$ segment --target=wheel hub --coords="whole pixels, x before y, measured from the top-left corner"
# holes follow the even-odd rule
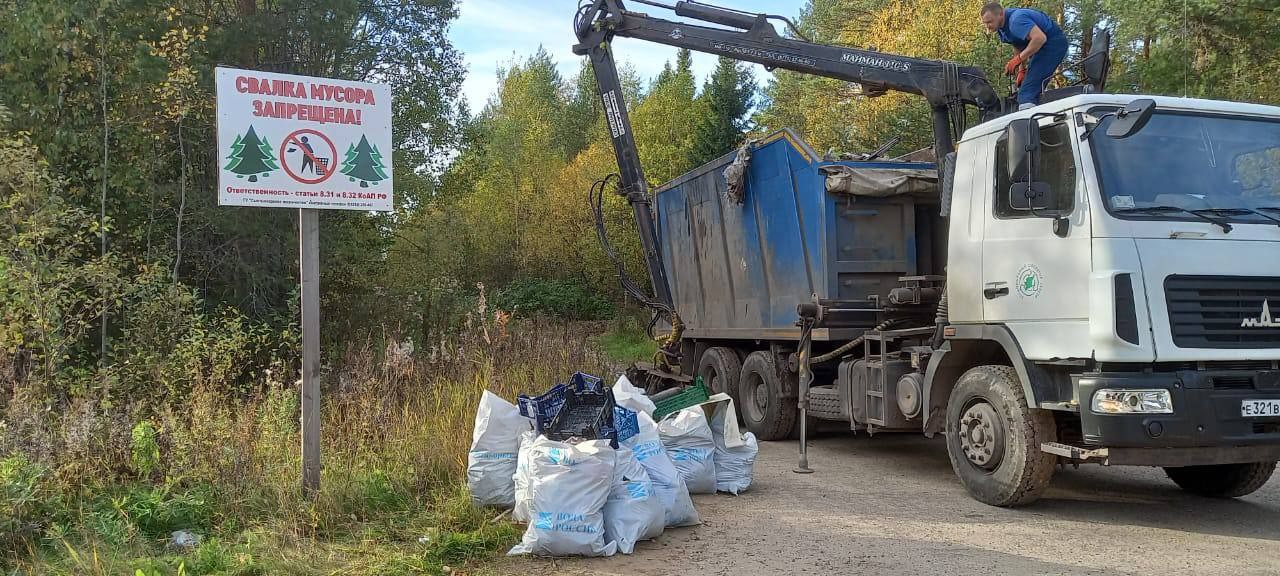
[[[704,376],[704,381],[709,389],[713,394],[716,393],[727,392],[723,388],[723,382],[719,373],[714,369],[709,369]]]
[[[767,409],[769,392],[768,387],[761,383],[753,388],[753,401],[755,409],[755,414],[760,415],[765,414]]]
[[[1000,419],[991,405],[986,402],[978,402],[969,408],[961,417],[959,431],[961,450],[971,463],[984,470],[994,470],[1002,460],[1005,443],[1005,433]]]

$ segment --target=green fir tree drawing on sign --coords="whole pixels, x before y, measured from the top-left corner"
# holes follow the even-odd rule
[[[231,153],[228,157],[229,162],[224,169],[237,174],[238,179],[248,175],[249,182],[257,182],[259,175],[266,177],[272,171],[280,169],[270,146],[266,140],[259,138],[251,124],[245,134],[237,137],[231,148]]]
[[[377,148],[369,143],[366,137],[362,135],[361,139],[358,144],[349,146],[344,159],[341,173],[348,176],[351,182],[359,180],[361,188],[367,188],[370,182],[376,183],[387,178],[381,154]]]

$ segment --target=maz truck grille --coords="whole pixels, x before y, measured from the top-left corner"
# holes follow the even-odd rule
[[[1232,348],[1237,349],[1280,348],[1280,277],[1202,276],[1171,276],[1165,279],[1165,290],[1173,341],[1179,348]]]

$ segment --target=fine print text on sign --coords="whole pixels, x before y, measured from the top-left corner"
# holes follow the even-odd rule
[[[219,168],[219,205],[388,211],[393,209],[391,121],[391,91],[387,85],[234,69],[216,68]]]

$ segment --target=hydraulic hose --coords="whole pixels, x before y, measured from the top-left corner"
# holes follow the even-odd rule
[[[930,344],[935,349],[940,347],[944,338],[944,328],[949,322],[949,311],[946,287],[944,284],[942,295],[936,309],[935,321],[936,329]]]
[[[834,359],[838,358],[854,348],[862,344],[865,340],[865,334],[864,334],[828,353],[814,357],[811,361],[812,364],[824,363]],[[899,321],[895,319],[891,319],[883,322],[869,331],[881,331],[890,327]]]

